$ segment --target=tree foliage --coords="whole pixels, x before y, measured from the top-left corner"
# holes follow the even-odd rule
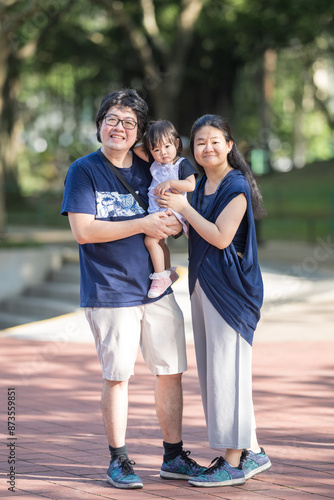
[[[0,158],[0,188],[3,192],[3,171],[17,192],[19,185],[20,169],[43,170],[43,175],[50,179],[61,179],[70,160],[92,149],[94,115],[100,99],[106,92],[125,86],[136,88],[149,103],[152,118],[170,118],[183,134],[187,134],[194,119],[202,113],[213,112],[224,114],[247,136],[255,135],[256,129],[266,130],[269,126],[283,134],[286,128],[286,142],[291,140],[291,130],[284,120],[282,88],[302,107],[305,90],[313,87],[313,100],[320,114],[329,122],[334,119],[330,107],[331,96],[321,94],[310,72],[313,62],[307,59],[319,56],[318,39],[327,40],[327,48],[321,50],[332,57],[334,4],[331,0],[297,0],[293,2],[283,0],[135,0],[4,0],[0,7],[0,130],[1,149]],[[303,57],[296,60],[290,73],[283,70],[281,53],[295,49],[302,46]],[[275,100],[267,91],[278,84]],[[4,223],[4,207],[0,207],[0,228]],[[267,65],[271,55],[276,66],[273,70]],[[298,84],[302,79],[303,96],[298,95]],[[287,76],[284,80],[277,73],[277,67]],[[292,74],[294,89],[287,89]],[[25,150],[25,154],[20,156],[20,150]]]

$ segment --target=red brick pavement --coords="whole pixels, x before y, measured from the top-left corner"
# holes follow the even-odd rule
[[[130,457],[136,461],[135,469],[145,483],[142,490],[126,491],[113,488],[105,482],[108,454],[99,405],[101,385],[100,368],[97,361],[93,344],[40,342],[14,339],[9,336],[1,338],[0,368],[1,378],[0,395],[1,423],[0,470],[0,497],[6,499],[15,497],[79,500],[101,499],[105,498],[117,500],[130,499],[148,500],[165,499],[211,499],[252,500],[276,499],[313,500],[334,498],[334,443],[333,428],[334,342],[259,342],[254,344],[254,399],[260,442],[272,460],[272,469],[250,480],[243,486],[204,489],[192,487],[185,481],[161,480],[159,474],[162,456],[160,431],[154,409],[153,392],[154,381],[139,355],[135,374],[130,383],[130,404],[127,441]],[[206,465],[220,453],[208,448],[195,365],[193,344],[188,344],[189,369],[184,376],[184,427],[183,438],[185,446],[199,463]],[[15,441],[9,436],[6,419],[8,387],[14,387],[16,395],[16,418]],[[8,491],[9,455],[11,442],[15,444],[15,492]]]

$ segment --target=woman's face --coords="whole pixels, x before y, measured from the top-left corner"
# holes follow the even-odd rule
[[[213,167],[217,168],[221,167],[225,168],[228,164],[227,159],[227,155],[233,145],[233,141],[226,142],[225,138],[221,130],[211,126],[204,126],[195,133],[194,140],[194,156],[197,163],[202,166],[205,170]]]

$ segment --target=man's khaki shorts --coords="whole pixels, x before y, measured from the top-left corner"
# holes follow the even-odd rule
[[[97,354],[102,368],[103,378],[108,380],[119,381],[127,380],[133,374],[139,346],[141,347],[143,357],[148,368],[155,375],[164,375],[182,373],[187,369],[186,348],[183,314],[175,300],[173,292],[152,303],[138,306],[115,308],[85,308],[86,316],[95,339]]]

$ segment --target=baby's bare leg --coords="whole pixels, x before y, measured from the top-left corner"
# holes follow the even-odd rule
[[[165,240],[160,240],[153,238],[149,236],[145,236],[145,245],[149,252],[154,268],[154,272],[159,273],[165,271],[165,255],[164,250],[160,242]]]

